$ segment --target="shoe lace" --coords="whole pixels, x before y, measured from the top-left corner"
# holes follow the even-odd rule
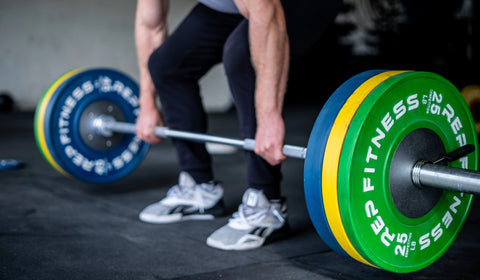
[[[169,189],[166,195],[168,197],[172,197],[181,198],[188,197],[193,191],[193,189],[191,188],[182,187],[182,186],[178,184],[176,185],[175,185]]]
[[[197,186],[196,186],[192,188],[182,186],[178,184],[170,188],[167,192],[166,196],[169,198],[175,198],[179,199],[191,197],[195,192]],[[196,207],[198,207],[198,211],[201,213],[205,213],[205,209],[204,205],[205,205],[202,195],[197,195],[196,198],[198,199],[198,203]]]
[[[240,204],[237,212],[235,212],[229,220],[229,224],[237,228],[247,229],[252,228],[260,224],[262,220],[266,217],[270,208],[259,209],[246,206],[244,204]],[[274,209],[273,212],[279,212]]]

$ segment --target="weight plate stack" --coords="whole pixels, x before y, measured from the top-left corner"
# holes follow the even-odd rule
[[[48,132],[48,130],[46,134],[45,127],[45,120],[46,116],[45,113],[48,105],[52,96],[64,83],[67,80],[74,75],[83,70],[81,69],[74,69],[62,75],[51,84],[42,96],[38,104],[35,112],[34,123],[34,132],[37,145],[40,151],[49,164],[53,167],[58,171],[68,177],[68,174],[55,160],[52,155],[51,150],[53,150],[53,147],[48,147],[47,142],[45,136]]]
[[[455,239],[466,218],[472,203],[472,195],[455,192],[416,187],[411,184],[411,171],[415,162],[419,160],[433,161],[444,153],[452,151],[467,144],[473,144],[478,149],[475,127],[467,105],[462,96],[452,84],[436,74],[424,72],[406,72],[392,77],[379,85],[365,98],[352,120],[342,147],[338,177],[338,191],[340,214],[348,236],[356,250],[372,264],[389,271],[404,273],[420,270],[426,267],[442,256]],[[471,154],[451,163],[452,167],[478,169],[478,153]]]
[[[343,83],[331,96],[324,105],[317,118],[310,134],[304,166],[304,188],[306,203],[311,220],[318,233],[324,242],[334,251],[344,256],[350,256],[342,248],[333,234],[326,217],[322,194],[322,176],[321,172],[324,161],[324,157],[325,147],[333,124],[338,114],[346,101],[357,88],[359,86],[371,77],[383,72],[385,70],[371,70],[357,74]]]
[[[99,68],[100,69],[83,69],[75,70],[64,75],[53,84],[43,97],[37,109],[35,124],[38,145],[47,159],[57,170],[86,182],[93,183],[108,183],[119,179],[129,174],[140,164],[147,152],[149,145],[140,140],[133,134],[122,134],[114,133],[110,136],[105,136],[96,132],[94,123],[98,116],[112,116],[118,121],[135,123],[139,111],[138,96],[138,85],[128,76],[115,70]]]
[[[339,208],[339,198],[338,194],[337,181],[339,166],[339,159],[343,145],[349,145],[349,142],[345,142],[345,136],[350,125],[351,120],[355,114],[358,108],[368,94],[378,85],[387,79],[400,73],[399,71],[387,71],[379,74],[371,78],[358,87],[348,99],[340,111],[336,118],[328,139],[325,150],[325,155],[324,160],[327,164],[322,165],[322,192],[326,215],[329,224],[333,231],[335,238],[346,252],[355,259],[366,264],[373,265],[361,255],[351,243],[343,225]]]

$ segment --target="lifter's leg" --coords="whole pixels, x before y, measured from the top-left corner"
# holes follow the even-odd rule
[[[255,138],[256,128],[255,99],[255,72],[251,62],[248,37],[248,21],[243,21],[230,36],[225,45],[224,50],[223,61],[229,84],[238,113],[242,137],[245,138]],[[276,199],[280,197],[280,182],[282,178],[280,169],[280,165],[272,166],[262,158],[254,153],[247,151],[246,156],[247,166],[248,186],[254,188],[263,190],[264,194],[270,199]]]
[[[230,33],[238,24],[241,19],[240,16],[230,15],[217,12],[199,4],[191,12],[172,35],[152,54],[149,60],[149,69],[162,104],[162,111],[166,124],[173,129],[204,133],[207,129],[207,119],[200,96],[198,81],[211,67],[221,61],[222,48],[226,39]],[[211,159],[203,144],[180,140],[173,140],[179,159],[180,169],[189,173],[197,183],[206,182],[213,179],[211,164]]]

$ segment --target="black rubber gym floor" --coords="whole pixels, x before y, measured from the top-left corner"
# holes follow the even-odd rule
[[[165,225],[153,225],[140,222],[137,217],[143,207],[162,198],[170,186],[176,183],[178,171],[174,152],[168,140],[151,148],[147,157],[138,168],[126,178],[108,185],[91,185],[65,177],[53,169],[43,158],[34,141],[33,114],[16,113],[0,116],[0,158],[14,158],[25,162],[24,168],[13,170],[0,170],[0,279],[269,279],[479,279],[478,267],[480,246],[480,211],[477,198],[466,223],[453,245],[437,262],[423,270],[408,274],[396,274],[370,267],[332,252],[318,236],[309,219],[305,203],[303,187],[303,160],[289,159],[283,164],[284,180],[282,191],[288,199],[290,224],[293,230],[292,235],[253,251],[227,252],[210,248],[204,243],[209,234],[227,222],[228,217],[210,221],[196,221]],[[226,190],[225,202],[230,214],[235,211],[245,188],[245,172],[242,151],[229,155],[214,155],[216,177],[224,182]],[[286,107],[287,144],[305,145],[320,107]],[[238,137],[235,112],[210,115],[210,133],[231,137]]]

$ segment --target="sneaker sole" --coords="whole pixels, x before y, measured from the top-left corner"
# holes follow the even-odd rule
[[[178,222],[182,221],[193,220],[212,220],[215,218],[213,215],[207,214],[184,215],[180,214],[179,212],[178,215],[171,215],[159,217],[159,216],[145,214],[141,214],[139,215],[139,219],[144,222],[158,224],[165,224]]]
[[[229,251],[240,251],[256,249],[260,247],[264,244],[266,238],[260,239],[254,242],[250,242],[248,245],[242,244],[225,245],[225,244],[216,241],[209,238],[208,238],[206,242],[208,246],[218,249]]]
[[[230,245],[226,245],[211,238],[207,238],[206,243],[209,246],[218,249],[230,251],[239,251],[256,249],[263,246],[263,245],[267,244],[287,238],[291,235],[291,230],[288,221],[279,229],[273,231],[272,233],[265,237],[253,236],[259,239],[258,240],[249,242],[248,244],[238,243]]]

